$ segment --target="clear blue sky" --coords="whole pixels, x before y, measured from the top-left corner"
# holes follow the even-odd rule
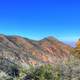
[[[40,39],[46,36],[53,36],[61,40],[68,41],[73,41],[79,38],[80,36],[80,0],[0,0],[0,33],[3,34],[14,35],[18,35],[25,36],[32,39]]]

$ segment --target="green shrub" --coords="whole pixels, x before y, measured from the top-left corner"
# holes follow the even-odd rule
[[[29,73],[28,73],[24,79],[25,80],[29,79],[34,80],[53,80],[53,67],[52,69],[51,65],[46,65],[39,67],[34,70],[33,70]]]

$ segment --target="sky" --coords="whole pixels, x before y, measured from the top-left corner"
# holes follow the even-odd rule
[[[38,40],[38,39],[42,39],[43,37],[50,36],[56,37],[58,39],[64,41],[74,41],[78,39],[79,37],[80,39],[80,0],[0,0],[0,34],[13,35],[18,35]]]

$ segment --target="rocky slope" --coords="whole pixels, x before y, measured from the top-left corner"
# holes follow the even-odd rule
[[[37,65],[47,63],[53,64],[58,63],[63,60],[64,60],[68,59],[70,55],[70,51],[71,47],[67,45],[66,45],[63,43],[52,37],[47,37],[41,40],[37,41],[36,41],[29,39],[19,36],[12,36],[0,35],[0,59],[4,59],[8,60],[13,63],[20,64],[24,66],[28,66],[28,64]]]

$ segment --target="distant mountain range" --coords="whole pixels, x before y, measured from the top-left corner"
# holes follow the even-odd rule
[[[70,42],[72,41],[64,41],[64,43],[71,46],[72,47],[76,47],[76,42],[74,41]]]

